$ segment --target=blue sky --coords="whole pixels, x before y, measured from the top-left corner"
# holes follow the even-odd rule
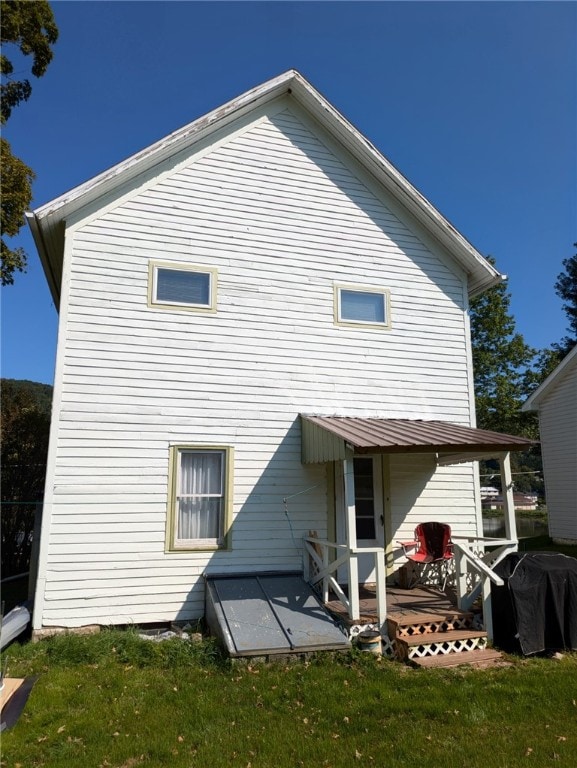
[[[577,45],[577,4],[565,2],[301,2],[52,2],[60,36],[47,74],[34,82],[30,101],[15,110],[4,132],[15,153],[36,171],[33,207],[50,200],[237,95],[292,67],[302,72],[483,254],[495,256],[499,270],[507,274],[517,328],[534,347],[544,347],[564,336],[567,322],[553,287],[577,237]],[[29,272],[16,275],[15,285],[2,289],[2,376],[52,383],[57,333],[57,317],[30,234],[25,229],[13,242],[29,251]]]

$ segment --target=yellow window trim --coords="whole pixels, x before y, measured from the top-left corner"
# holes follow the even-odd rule
[[[233,487],[234,455],[234,448],[230,446],[189,444],[170,445],[169,452],[169,479],[166,524],[165,553],[180,553],[220,551],[232,550]],[[177,485],[178,471],[178,459],[180,451],[217,452],[225,453],[225,466],[223,512],[223,529],[222,542],[218,544],[203,544],[201,539],[198,545],[191,546],[187,540],[178,541],[176,535],[176,500],[178,493]]]
[[[148,286],[148,307],[156,309],[174,311],[186,311],[207,314],[214,314],[217,310],[217,294],[218,272],[217,268],[200,265],[195,265],[179,262],[169,262],[150,260],[149,263]],[[184,303],[157,302],[154,297],[155,273],[156,268],[164,268],[179,271],[206,274],[210,275],[210,305],[192,305]]]

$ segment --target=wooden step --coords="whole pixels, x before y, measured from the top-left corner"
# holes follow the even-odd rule
[[[430,633],[423,635],[415,635],[401,638],[397,638],[397,642],[402,643],[410,647],[421,645],[443,644],[449,641],[458,641],[476,638],[487,638],[487,632],[483,630],[451,630],[453,631]]]
[[[387,622],[389,636],[403,637],[425,635],[440,632],[455,631],[472,628],[475,618],[474,613],[456,610],[456,611],[409,613],[399,616],[389,616]]]
[[[395,638],[395,650],[397,658],[401,660],[411,660],[430,656],[445,655],[457,655],[485,649],[487,642],[487,632],[480,630],[453,630],[453,631],[433,633]]]
[[[482,650],[477,650],[418,658],[410,659],[410,663],[415,666],[423,668],[451,668],[461,666],[468,665],[478,668],[484,668],[500,666],[510,666],[510,663],[506,661],[501,653],[494,649],[486,649]]]
[[[458,619],[468,619],[473,618],[474,614],[472,612],[456,610],[445,610],[440,611],[413,611],[400,614],[395,614],[391,611],[388,615],[389,620],[399,626],[404,626],[416,623],[425,623],[435,621],[448,621]]]

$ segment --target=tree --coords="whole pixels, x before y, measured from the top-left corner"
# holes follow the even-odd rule
[[[13,274],[15,270],[24,271],[26,263],[26,254],[22,248],[10,249],[4,239],[4,235],[11,237],[16,235],[24,223],[24,213],[29,207],[32,197],[32,182],[34,178],[34,173],[25,163],[12,154],[9,143],[2,137],[0,141],[0,166],[2,170],[1,229],[2,230],[0,276],[1,285],[13,284]]]
[[[525,343],[522,335],[516,332],[514,319],[510,312],[510,296],[503,282],[471,300],[471,328],[477,419],[479,427],[514,434],[525,434],[531,421],[519,410],[526,395],[524,372],[532,361],[535,351]]]
[[[569,336],[564,337],[560,343],[552,345],[563,357],[571,351],[577,342],[577,253],[572,256],[565,259],[562,263],[564,270],[558,276],[554,287],[557,296],[563,300],[563,308],[567,316]],[[577,249],[577,242],[573,245]]]
[[[2,53],[0,57],[0,72],[2,81],[0,87],[0,119],[2,126],[6,123],[15,107],[30,97],[32,87],[28,79],[13,79],[14,65],[5,54],[7,44],[15,45],[21,55],[33,57],[31,72],[36,77],[43,76],[53,56],[51,47],[58,39],[58,32],[50,5],[46,0],[3,0],[0,4],[2,17],[1,31]],[[12,284],[14,271],[25,271],[26,255],[22,248],[11,249],[3,237],[14,237],[25,223],[24,214],[32,199],[32,182],[35,173],[23,162],[13,155],[8,141],[1,139],[2,189],[1,214],[1,255],[0,280],[2,285]]]
[[[36,505],[43,497],[49,434],[52,388],[48,385],[25,381],[2,379],[1,417],[2,425],[0,456],[2,468],[1,507],[1,545],[2,577],[28,571]]]
[[[535,369],[527,375],[530,388],[534,389],[545,380],[577,343],[577,253],[565,259],[562,263],[564,270],[560,272],[554,286],[556,294],[563,302],[563,308],[567,316],[568,322],[567,328],[569,335],[565,336],[561,341],[552,343],[550,347],[540,351]],[[577,249],[577,242],[573,245]]]
[[[501,283],[471,300],[471,329],[477,420],[479,428],[526,436],[532,439],[538,439],[538,426],[536,413],[521,413],[521,406],[527,395],[527,371],[536,353],[516,330],[514,317],[510,313],[510,297],[505,284]],[[543,496],[543,486],[540,473],[542,467],[540,449],[538,445],[526,452],[512,452],[511,465],[514,476],[515,489],[521,491],[535,491]],[[500,487],[498,461],[481,462],[481,476],[492,476],[491,484]]]

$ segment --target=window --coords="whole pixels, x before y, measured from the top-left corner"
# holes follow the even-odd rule
[[[371,327],[390,328],[389,290],[384,289],[360,286],[335,285],[335,312],[337,325],[363,325]]]
[[[375,500],[373,466],[373,458],[354,458],[353,462],[354,470],[355,497],[356,533],[357,539],[376,539],[375,520]]]
[[[231,520],[232,448],[211,448],[188,446],[172,446],[170,458],[170,487],[168,517],[168,550],[215,549],[229,547],[229,532]]]
[[[154,307],[167,308],[178,308],[199,311],[210,312],[216,310],[216,289],[217,271],[211,268],[155,262],[151,262],[149,277],[149,304]]]

